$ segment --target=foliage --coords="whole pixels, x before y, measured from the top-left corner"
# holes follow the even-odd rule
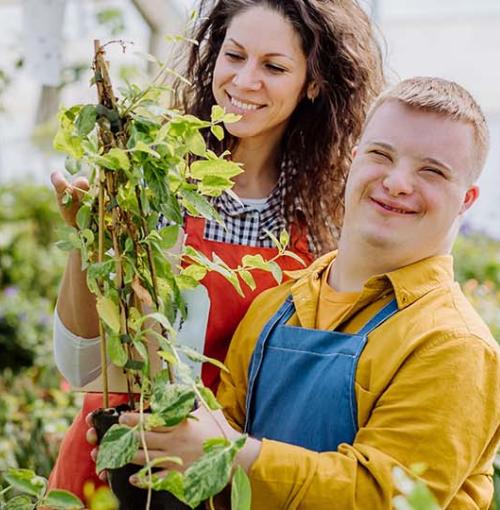
[[[196,401],[209,409],[217,406],[215,399],[181,359],[181,355],[224,368],[221,363],[178,343],[173,325],[178,318],[185,319],[186,309],[181,292],[196,287],[208,271],[216,271],[227,279],[241,296],[245,287],[255,289],[252,271],[256,269],[271,272],[277,281],[282,281],[281,269],[274,260],[279,256],[296,256],[287,251],[288,237],[285,231],[275,242],[279,249],[277,257],[267,262],[260,256],[246,256],[237,268],[231,268],[214,253],[210,258],[191,247],[182,247],[179,254],[172,250],[181,232],[184,210],[190,214],[222,222],[210,199],[230,190],[233,178],[243,170],[228,158],[228,153],[217,155],[206,147],[204,131],[209,130],[220,140],[224,135],[222,124],[238,120],[237,115],[225,113],[219,106],[213,106],[210,121],[164,108],[161,99],[167,89],[160,83],[169,69],[162,67],[153,82],[144,89],[129,83],[120,100],[115,99],[102,48],[98,48],[94,62],[95,78],[100,104],[75,105],[59,113],[59,130],[54,139],[54,147],[68,154],[66,167],[69,171],[88,170],[91,187],[85,194],[76,217],[76,228],[70,229],[59,244],[64,249],[80,251],[89,289],[96,295],[103,352],[116,365],[125,369],[130,389],[134,384],[140,388],[139,412],[143,412],[145,401],[153,413],[132,430],[120,425],[112,426],[101,441],[97,461],[97,470],[124,466],[136,454],[148,423],[172,426],[190,417]],[[160,480],[154,478],[150,462],[142,471],[143,483],[148,489],[167,490],[192,507],[220,492],[229,482],[233,459],[246,440],[244,436],[234,441],[221,438],[206,442],[203,455],[183,473],[175,472]],[[154,340],[162,357],[168,366],[153,378],[150,372],[150,356],[148,347]],[[106,373],[107,362],[103,358],[105,402],[107,391]],[[244,477],[240,474],[234,484],[241,485]],[[158,230],[161,218],[167,225]],[[62,202],[71,203],[69,193]],[[134,395],[130,393],[130,403],[134,404]]]
[[[43,186],[11,184],[0,188],[0,352],[0,394],[0,470],[5,470],[8,466],[30,468],[44,476],[48,476],[55,460],[60,440],[76,411],[74,396],[61,390],[61,378],[54,369],[51,344],[52,314],[64,257],[53,245],[56,238],[55,229],[61,224],[52,192]]]
[[[77,409],[77,403],[73,394],[60,389],[60,376],[50,367],[32,367],[15,375],[9,370],[5,370],[0,377],[0,392],[3,396],[0,402],[0,471],[13,467],[29,468],[44,476],[48,476],[55,462],[60,442]]]
[[[500,510],[500,454],[497,453],[494,463],[494,474],[493,478],[494,486],[494,495],[493,510]]]
[[[480,315],[490,328],[494,337],[500,342],[500,315],[498,311],[500,307],[500,242],[477,233],[459,236],[454,247],[455,273],[457,280],[461,283],[463,291]]]
[[[77,497],[68,491],[56,489],[47,490],[47,479],[36,474],[32,470],[9,468],[3,475],[3,480],[0,486],[0,504],[2,509],[9,510],[32,510],[40,508],[55,510],[79,510],[85,508],[92,510],[118,510],[118,503],[108,488],[102,487],[96,490],[91,484],[85,486],[86,505]],[[6,500],[7,493],[12,496]]]
[[[0,289],[15,287],[27,298],[47,298],[51,304],[55,302],[58,283],[64,264],[64,256],[54,246],[61,221],[52,192],[47,187],[19,183],[0,187]]]
[[[441,510],[431,492],[423,481],[417,478],[410,477],[402,468],[396,467],[393,470],[393,479],[396,487],[400,494],[393,499],[393,506],[395,510]],[[415,466],[413,469],[415,475],[422,474],[423,470],[421,466]]]

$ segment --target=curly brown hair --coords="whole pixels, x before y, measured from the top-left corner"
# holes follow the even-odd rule
[[[287,172],[284,199],[284,210],[287,223],[299,222],[306,225],[317,255],[335,248],[345,208],[343,198],[346,177],[351,161],[351,150],[360,134],[368,107],[384,86],[381,52],[369,17],[355,0],[201,0],[198,19],[190,37],[198,42],[190,51],[183,74],[193,85],[189,86],[179,79],[174,85],[174,106],[202,118],[208,118],[213,104],[212,81],[215,64],[229,24],[234,16],[257,5],[264,5],[278,12],[290,21],[300,36],[304,53],[307,59],[307,83],[316,82],[319,93],[313,102],[305,96],[297,106],[289,121],[281,143],[278,165]],[[217,151],[234,148],[237,141],[228,132],[221,143],[210,133],[206,134],[208,146]]]

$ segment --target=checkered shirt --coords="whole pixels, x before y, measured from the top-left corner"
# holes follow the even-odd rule
[[[286,190],[286,173],[282,172],[278,182],[269,196],[263,208],[243,203],[233,196],[227,193],[223,193],[218,197],[213,198],[211,202],[219,214],[225,226],[221,226],[216,220],[205,220],[204,239],[221,242],[229,244],[237,244],[255,247],[274,247],[275,245],[266,232],[270,232],[278,238],[281,231],[287,228],[284,211],[284,197]],[[168,220],[162,217],[159,223],[160,228],[169,224]]]

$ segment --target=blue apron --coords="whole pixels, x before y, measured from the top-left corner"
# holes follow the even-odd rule
[[[389,302],[355,334],[304,328],[285,324],[296,311],[291,295],[264,327],[256,345],[249,367],[249,381],[247,395],[245,432],[258,439],[267,438],[303,447],[315,451],[335,451],[340,443],[352,444],[357,431],[357,406],[355,396],[355,377],[358,360],[366,344],[368,334],[398,311],[396,300]]]

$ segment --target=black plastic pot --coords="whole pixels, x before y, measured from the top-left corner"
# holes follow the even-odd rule
[[[140,469],[140,466],[133,464],[128,464],[120,468],[108,470],[108,481],[113,492],[119,501],[120,506],[120,510],[142,510],[146,508],[147,494],[147,490],[136,487],[129,483],[129,478]],[[107,430],[114,424],[118,423],[119,416],[123,413],[131,410],[129,406],[125,404],[115,407],[117,408],[97,409],[92,414],[92,419],[97,435],[99,443]],[[178,500],[175,496],[168,492],[164,491],[153,491],[152,494],[150,510],[190,510],[190,507]],[[196,510],[203,510],[205,506],[203,503],[198,506]]]

